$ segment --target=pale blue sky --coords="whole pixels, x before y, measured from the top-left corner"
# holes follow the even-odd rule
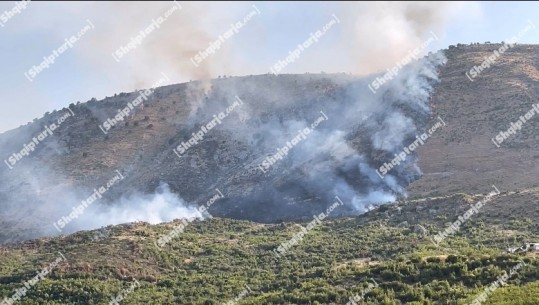
[[[426,39],[428,31],[434,31],[440,39],[429,46],[430,50],[445,48],[451,44],[489,41],[499,42],[516,34],[526,26],[528,20],[539,26],[539,3],[521,2],[483,2],[467,4],[429,4],[433,17],[421,16],[407,28],[398,23],[391,28],[393,16],[408,16],[403,4],[346,4],[318,2],[252,2],[211,4],[207,3],[195,4],[180,2],[183,8],[175,13],[135,49],[131,51],[118,64],[110,54],[165,11],[171,7],[171,2],[143,4],[131,4],[129,8],[118,4],[57,2],[53,3],[30,2],[25,10],[9,19],[0,30],[0,88],[1,94],[0,132],[15,128],[43,115],[47,111],[62,108],[73,102],[86,101],[93,97],[100,99],[118,93],[148,87],[160,78],[161,71],[170,77],[170,83],[179,83],[204,76],[263,74],[278,60],[283,60],[294,47],[308,38],[310,33],[319,29],[336,14],[342,22],[328,31],[321,40],[305,51],[297,61],[287,67],[282,73],[327,72],[348,72],[364,74],[392,66],[395,58]],[[253,3],[260,11],[238,33],[224,43],[222,49],[206,60],[209,67],[195,69],[184,54],[193,54],[205,47],[228,29],[230,23],[240,20],[251,11]],[[96,27],[89,31],[70,49],[60,56],[52,66],[42,72],[30,83],[23,73],[38,64],[68,37],[76,33],[87,24],[88,18]],[[522,38],[521,43],[539,43],[539,29],[533,29]],[[13,8],[17,2],[1,2],[0,14]],[[394,50],[399,41],[406,41],[401,50]],[[386,45],[389,53],[378,51]],[[389,5],[390,13],[384,13]],[[388,37],[394,40],[392,45]]]

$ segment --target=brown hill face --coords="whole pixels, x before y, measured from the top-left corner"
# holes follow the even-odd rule
[[[140,219],[150,222],[166,221],[192,211],[188,204],[203,205],[218,191],[225,195],[209,208],[211,215],[268,222],[307,217],[323,212],[338,197],[345,203],[332,216],[360,214],[367,210],[369,205],[393,200],[408,193],[413,196],[448,195],[457,192],[479,193],[492,191],[492,183],[502,191],[534,187],[537,174],[537,125],[533,119],[497,148],[490,139],[532,108],[535,94],[537,46],[514,46],[471,82],[464,74],[500,45],[481,45],[453,48],[446,51],[447,63],[436,54],[399,72],[398,76],[374,94],[367,88],[372,78],[363,79],[342,74],[266,75],[220,79],[208,83],[194,82],[157,88],[142,105],[134,106],[125,118],[108,131],[104,123],[137,99],[139,93],[124,93],[99,101],[91,101],[68,108],[74,113],[32,152],[11,167],[0,167],[0,240],[18,239],[59,233],[51,225],[119,174],[123,178],[108,189],[99,200],[68,226],[62,233]],[[62,109],[21,128],[0,135],[0,153],[6,159],[70,110]],[[425,144],[382,179],[375,171],[436,122],[438,115],[446,123]],[[231,113],[209,130],[205,127],[229,107]],[[294,139],[298,142],[285,154],[283,148]],[[188,145],[204,128],[203,139]],[[313,129],[308,136],[300,132],[306,127]]]
[[[539,103],[539,47],[535,45],[517,45],[496,59],[494,65],[484,70],[472,82],[464,74],[475,66],[480,66],[483,61],[502,46],[498,44],[465,46],[445,51],[449,63],[440,68],[440,83],[436,88],[432,101],[434,116],[440,115],[448,125],[436,132],[426,144],[419,149],[419,165],[424,175],[408,187],[411,195],[420,196],[461,192],[475,193],[488,192],[493,184],[501,190],[510,190],[523,189],[537,186],[537,179],[539,172],[539,114],[537,114],[518,131],[497,147],[492,141],[500,131],[505,131],[522,116],[532,109],[533,104]]]

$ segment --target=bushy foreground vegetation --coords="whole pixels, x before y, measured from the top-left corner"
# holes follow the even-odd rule
[[[507,285],[494,291],[483,305],[539,305],[539,261],[535,252],[505,254],[503,250],[537,238],[537,226],[534,222],[514,220],[501,227],[476,218],[466,224],[459,233],[436,246],[415,226],[392,225],[388,220],[365,221],[361,218],[328,220],[310,232],[283,257],[278,257],[273,250],[299,232],[307,223],[289,223],[266,225],[227,219],[214,219],[189,224],[184,231],[162,248],[156,246],[156,240],[171,231],[179,222],[154,226],[142,223],[104,228],[98,231],[82,232],[65,237],[28,242],[3,249],[0,258],[0,297],[8,297],[62,253],[68,261],[60,263],[44,280],[37,282],[17,304],[107,304],[119,295],[125,296],[121,304],[204,304],[289,304],[347,304],[355,295],[362,296],[356,304],[382,304],[386,305],[469,304],[502,275],[524,261],[524,266],[508,280]],[[442,227],[433,222],[424,224],[429,237]],[[141,285],[132,292],[126,293],[135,280]],[[373,289],[367,288],[370,283],[377,283]]]

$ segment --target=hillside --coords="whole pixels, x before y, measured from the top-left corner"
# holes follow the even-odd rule
[[[539,45],[516,45],[472,81],[464,74],[489,56],[501,44],[478,44],[453,47],[430,55],[400,71],[396,78],[374,93],[366,86],[379,76],[360,77],[344,74],[265,75],[229,77],[159,87],[114,125],[115,116],[141,95],[140,91],[74,104],[0,135],[0,152],[7,166],[0,166],[0,298],[11,297],[53,262],[58,262],[16,304],[105,304],[117,297],[122,304],[353,304],[349,298],[362,295],[356,304],[469,305],[496,281],[513,270],[504,287],[495,290],[482,305],[539,305],[539,253],[532,244],[539,244],[538,125],[535,117],[497,147],[491,140],[539,102],[538,82]],[[377,169],[394,158],[421,133],[426,132],[443,119],[444,124],[401,163],[382,177]],[[59,126],[17,162],[8,159],[61,119]],[[82,200],[94,202],[60,230],[57,225],[77,209]],[[438,242],[440,234],[459,221],[458,229]],[[528,249],[507,253],[528,243]],[[209,208],[196,219],[201,206]]]
[[[444,51],[447,60],[445,64],[435,55],[407,68],[379,92],[372,94],[366,86],[370,79],[341,74],[270,75],[219,78],[208,82],[195,82],[159,87],[105,134],[103,125],[140,96],[139,92],[121,93],[100,101],[92,100],[53,112],[27,125],[0,135],[0,152],[6,158],[27,146],[31,139],[60,118],[73,113],[54,132],[11,169],[5,166],[0,167],[0,226],[12,240],[57,234],[51,223],[70,212],[72,207],[119,173],[126,178],[105,193],[98,205],[115,207],[145,205],[144,194],[156,194],[163,185],[183,203],[204,204],[218,188],[224,195],[224,199],[209,208],[211,215],[264,222],[300,219],[324,210],[337,194],[346,205],[335,212],[334,216],[353,216],[365,212],[369,206],[406,197],[443,196],[461,192],[473,193],[488,192],[493,184],[503,191],[519,190],[538,186],[533,178],[537,173],[537,124],[530,122],[498,148],[490,140],[528,111],[537,100],[536,81],[537,45],[517,45],[498,58],[495,65],[484,71],[472,83],[464,74],[501,45],[487,44],[454,47]],[[437,123],[439,117],[447,124],[440,128],[401,165],[391,171],[391,178],[378,179],[374,170],[397,154],[419,134]],[[282,150],[284,144],[297,136],[299,127],[306,126],[322,117],[321,110],[328,120],[320,122],[318,129],[267,170],[261,170],[262,164]],[[216,115],[239,100],[243,103],[232,108],[230,115],[179,156],[178,151]],[[78,221],[67,232],[88,228],[84,221]],[[172,220],[163,216],[171,213],[165,208],[156,217],[163,221]],[[133,221],[143,217],[133,217],[112,222]],[[97,214],[104,222],[115,217]]]
[[[138,205],[148,208],[146,197],[175,194],[179,205],[203,205],[218,188],[226,198],[209,208],[211,215],[264,222],[277,222],[284,219],[300,219],[325,210],[337,195],[346,204],[333,215],[355,215],[365,212],[368,206],[390,201],[405,194],[404,187],[419,176],[414,155],[383,179],[377,177],[375,168],[387,161],[418,131],[424,129],[429,116],[428,97],[437,78],[433,70],[444,62],[443,54],[436,54],[408,66],[393,83],[376,94],[371,93],[366,83],[371,79],[339,74],[270,75],[222,78],[207,82],[193,82],[148,90],[148,100],[136,103],[142,93],[122,93],[103,100],[71,105],[67,108],[51,113],[31,124],[0,135],[1,154],[12,158],[36,136],[63,117],[72,113],[56,130],[19,161],[0,169],[0,190],[3,208],[0,218],[0,226],[18,230],[20,239],[55,234],[55,230],[50,224],[69,213],[72,207],[119,174],[123,177],[120,182],[107,189],[92,212],[97,215],[71,223],[70,232],[86,228],[84,222],[93,222],[97,219],[114,219],[110,224],[138,218],[116,220],[109,212],[119,207],[137,214]],[[155,212],[161,221],[168,220],[175,205]],[[125,108],[128,115],[112,122]],[[129,104],[138,104],[130,109]]]
[[[138,282],[137,288],[126,296],[121,304],[223,304],[241,296],[236,304],[345,304],[356,295],[364,295],[365,304],[468,304],[500,276],[522,262],[527,264],[508,280],[508,286],[493,292],[484,305],[530,305],[539,303],[539,268],[539,252],[503,253],[510,247],[539,240],[539,225],[532,219],[539,215],[536,203],[539,194],[536,189],[520,193],[502,193],[484,206],[479,215],[475,215],[455,234],[436,246],[429,239],[484,197],[461,194],[446,198],[399,202],[395,205],[384,206],[358,217],[328,220],[308,233],[283,256],[277,256],[274,250],[297,234],[306,223],[257,224],[252,222],[217,218],[190,223],[174,238],[161,248],[155,242],[183,224],[179,221],[153,226],[142,222],[81,232],[65,237],[31,241],[3,248],[0,263],[0,295],[7,296],[50,262],[55,261],[61,252],[66,258],[42,281],[37,284],[18,304],[103,304]],[[374,282],[379,286],[369,292],[366,287]]]
[[[501,131],[505,131],[522,116],[532,109],[532,105],[539,101],[539,72],[539,45],[517,45],[498,58],[494,65],[484,71],[472,82],[465,76],[465,72],[482,63],[496,49],[500,48],[500,44],[465,45],[447,50],[448,64],[440,68],[441,81],[432,99],[433,111],[444,119],[448,125],[435,133],[426,144],[418,149],[419,159],[418,164],[424,175],[407,188],[412,195],[449,194],[462,191],[472,193],[486,191],[494,184],[502,190],[514,190],[538,186],[535,177],[539,174],[538,151],[539,141],[537,117],[525,124],[520,131],[513,135],[498,148],[491,140]]]

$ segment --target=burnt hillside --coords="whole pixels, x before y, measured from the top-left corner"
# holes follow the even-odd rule
[[[464,74],[500,45],[485,45],[461,46],[444,51],[447,63],[436,54],[406,68],[374,95],[366,86],[374,77],[363,78],[342,74],[269,75],[219,78],[208,82],[193,82],[160,87],[105,135],[99,126],[139,96],[139,92],[123,93],[103,99],[69,105],[75,116],[69,118],[31,153],[10,169],[6,166],[0,167],[0,224],[4,236],[19,239],[46,234],[57,234],[50,224],[112,178],[118,170],[126,178],[106,192],[98,207],[114,206],[120,197],[127,201],[142,194],[155,192],[163,183],[186,203],[203,204],[219,189],[226,197],[210,208],[211,215],[267,222],[304,218],[325,210],[337,194],[346,203],[331,216],[355,215],[365,212],[368,207],[409,195],[414,197],[448,195],[458,192],[477,193],[490,191],[493,183],[502,191],[536,187],[533,177],[539,173],[537,165],[537,124],[532,121],[497,149],[490,139],[530,109],[537,96],[537,46],[524,45],[514,46],[472,82]],[[46,115],[32,123],[0,135],[0,152],[6,158],[67,112],[67,108]],[[434,124],[439,116],[447,123],[413,154],[381,180],[375,172],[384,162],[388,162],[418,135]],[[321,110],[328,120],[321,120],[315,131],[264,172],[260,168],[263,162],[276,153],[301,130],[322,117]],[[174,151],[196,134],[219,113],[234,104],[238,98],[242,101],[225,119],[179,157]]]

